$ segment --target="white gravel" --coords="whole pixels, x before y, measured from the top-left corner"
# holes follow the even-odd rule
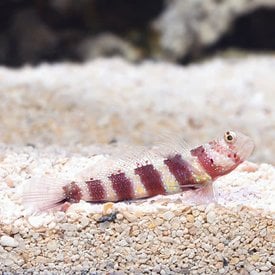
[[[83,65],[60,64],[51,66],[47,65],[14,71],[0,68],[0,134],[1,138],[0,155],[0,270],[13,273],[34,272],[67,273],[89,273],[134,274],[269,274],[275,273],[273,241],[275,221],[275,170],[274,166],[275,134],[274,74],[275,58],[270,57],[253,57],[243,60],[216,60],[183,68],[169,64],[148,62],[140,65],[130,65],[119,59],[97,61]],[[180,133],[193,145],[208,141],[228,128],[241,130],[249,134],[256,143],[256,151],[252,158],[230,174],[214,182],[215,199],[204,204],[189,205],[194,193],[177,194],[130,202],[91,204],[83,201],[70,207],[67,212],[36,213],[22,205],[21,191],[30,177],[47,177],[70,180],[86,173],[91,165],[101,166],[106,154],[121,154],[123,143],[151,144],[157,135],[164,130]],[[111,146],[97,144],[113,141],[119,141]],[[108,214],[110,221],[98,222]]]

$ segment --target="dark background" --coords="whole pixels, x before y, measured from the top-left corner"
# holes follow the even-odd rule
[[[95,51],[98,56],[106,56],[121,55],[127,59],[137,62],[147,58],[153,58],[158,42],[158,34],[152,28],[152,22],[163,12],[166,7],[165,1],[157,0],[84,0],[77,1],[61,0],[57,1],[43,0],[1,0],[0,5],[0,64],[13,67],[17,67],[26,64],[31,64],[35,65],[45,61],[50,62],[66,61],[81,62],[91,58],[85,55],[83,48],[93,44],[93,38],[103,33],[113,34],[110,39],[118,39],[117,44],[123,48],[124,42],[128,43],[137,53],[133,59],[129,58],[119,46],[111,47],[103,51]],[[212,45],[200,48],[195,54],[191,52],[172,61],[184,64],[196,61],[230,48],[263,52],[275,50],[275,9],[260,8],[237,18],[228,32]],[[86,44],[88,38],[91,44]],[[103,43],[108,43],[108,39]]]

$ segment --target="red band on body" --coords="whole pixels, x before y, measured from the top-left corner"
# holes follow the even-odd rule
[[[190,166],[186,161],[182,159],[181,155],[177,154],[175,156],[165,159],[164,162],[167,166],[171,174],[173,174],[176,179],[182,188],[186,189],[187,188],[183,186],[185,185],[190,185],[195,184],[194,179],[193,181],[192,173],[190,167]]]
[[[111,180],[113,188],[116,193],[118,197],[118,200],[126,200],[134,198],[133,185],[130,179],[126,177],[125,173],[119,173],[117,174],[113,174],[108,178]]]
[[[221,167],[216,166],[214,163],[214,162],[208,155],[203,147],[204,146],[200,146],[196,148],[191,150],[191,155],[197,157],[200,163],[209,175],[213,178],[215,178],[221,175]]]
[[[152,164],[147,164],[149,165],[142,166],[135,169],[135,174],[139,175],[141,181],[145,188],[148,193],[149,196],[152,196],[160,194],[165,194],[165,188],[164,188],[160,173],[156,170]]]
[[[106,200],[106,192],[101,181],[102,180],[88,180],[90,181],[86,181],[87,186],[89,191],[89,194],[93,202],[94,201],[102,201]]]

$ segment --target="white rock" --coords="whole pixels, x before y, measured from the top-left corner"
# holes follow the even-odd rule
[[[55,251],[57,249],[57,245],[56,241],[53,240],[51,241],[47,244],[47,249],[51,251]]]
[[[29,224],[35,228],[39,228],[42,227],[42,226],[44,222],[43,218],[40,216],[31,216],[28,218],[28,222],[31,223]]]
[[[172,219],[175,215],[172,211],[168,211],[163,214],[163,218],[168,221]]]
[[[205,209],[205,212],[208,213],[215,208],[215,203],[209,203]]]
[[[5,236],[1,236],[0,240],[0,244],[3,246],[13,247],[17,247],[18,246],[18,242],[13,238],[9,236],[3,235]]]
[[[80,221],[80,222],[83,228],[84,227],[85,227],[89,225],[90,221],[90,219],[86,217],[82,217]]]
[[[211,211],[207,214],[206,219],[207,217],[207,222],[211,224],[215,222],[216,220],[216,215],[214,211]]]
[[[4,261],[4,265],[6,266],[10,266],[14,264],[13,260],[10,258],[6,258]]]
[[[118,245],[123,247],[124,246],[128,246],[128,244],[126,240],[122,239],[122,240],[118,242]]]
[[[260,236],[262,237],[265,237],[267,233],[267,231],[265,227],[264,230],[263,228],[260,232]]]

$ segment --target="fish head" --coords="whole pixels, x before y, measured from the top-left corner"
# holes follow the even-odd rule
[[[239,132],[230,131],[226,131],[223,136],[209,142],[196,148],[191,150],[191,155],[197,157],[199,162],[206,171],[212,178],[216,178],[220,176],[224,175],[230,172],[234,169],[251,155],[254,149],[254,144],[251,138]]]

